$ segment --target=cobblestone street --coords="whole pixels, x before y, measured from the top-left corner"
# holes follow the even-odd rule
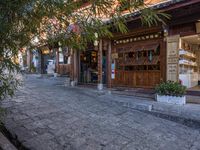
[[[5,126],[24,146],[32,150],[200,150],[200,135],[199,130],[193,129],[177,123],[159,118],[139,111],[129,109],[109,102],[106,96],[101,95],[91,89],[76,87],[65,87],[61,85],[61,81],[53,78],[39,78],[30,74],[25,80],[24,84],[12,99],[3,101],[2,106],[7,109],[8,113],[5,120]],[[110,99],[112,99],[112,95],[110,95]]]

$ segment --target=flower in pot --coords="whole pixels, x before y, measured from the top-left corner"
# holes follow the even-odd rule
[[[186,94],[186,87],[177,82],[171,81],[166,81],[168,82],[164,82],[160,83],[157,87],[156,85],[155,91],[156,89],[156,95],[157,101],[162,102],[164,102],[174,104],[178,104],[182,105],[186,103],[185,92]]]

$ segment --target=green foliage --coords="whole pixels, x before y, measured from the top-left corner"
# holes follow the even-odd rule
[[[168,15],[168,14],[157,11],[150,8],[146,8],[142,10],[141,9],[141,13],[142,15],[140,17],[143,25],[152,26],[152,24],[155,25],[159,25],[157,24],[161,23],[165,25],[165,19],[170,19],[170,15]]]
[[[4,99],[7,95],[12,96],[14,95],[14,91],[15,91],[20,82],[19,81],[16,77],[17,73],[18,75],[19,68],[15,63],[14,64],[12,60],[8,55],[5,59],[0,62],[0,100]]]
[[[92,43],[95,39],[94,33],[97,32],[99,34],[99,38],[106,37],[112,38],[112,29],[115,28],[118,32],[126,33],[128,30],[126,26],[126,20],[123,14],[124,9],[127,9],[130,13],[134,13],[137,9],[140,13],[142,21],[150,26],[156,23],[163,23],[163,14],[149,9],[147,10],[145,4],[141,1],[129,0],[131,1],[123,0],[118,0],[124,5],[121,7],[115,7],[115,0],[87,0],[91,5],[82,10],[78,10],[83,3],[82,1],[66,0],[1,0],[0,3],[0,73],[1,88],[0,97],[4,97],[6,94],[13,95],[12,90],[16,89],[17,82],[10,82],[15,80],[14,72],[18,67],[13,60],[17,55],[19,50],[24,47],[34,48],[35,47],[47,44],[52,45],[59,41],[63,46],[67,46],[76,49],[83,49],[87,46],[87,42]],[[76,32],[72,32],[69,28],[72,23],[78,25],[80,31]],[[35,44],[33,41],[34,37],[39,37],[39,43]],[[106,21],[101,18],[105,16],[110,19]],[[56,23],[48,22],[53,19]],[[46,38],[41,37],[45,34]],[[7,73],[4,72],[8,69]]]
[[[30,69],[32,73],[35,73],[36,71],[36,67],[32,64],[31,63],[31,68]]]
[[[1,100],[7,96],[7,95],[12,96],[14,95],[14,91],[15,91],[19,83],[19,82],[13,75],[9,74],[3,74],[5,75],[0,75],[0,97],[1,95],[0,100]]]
[[[157,86],[156,87],[155,89],[157,94],[160,95],[176,96],[180,96],[181,97],[185,95],[186,91],[186,87],[177,82],[169,81],[165,82],[162,83]]]

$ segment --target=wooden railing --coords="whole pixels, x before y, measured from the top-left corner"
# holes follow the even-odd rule
[[[71,70],[71,65],[69,64],[59,64],[58,67],[58,74],[63,75],[69,75]]]

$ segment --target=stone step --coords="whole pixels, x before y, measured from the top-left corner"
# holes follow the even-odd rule
[[[149,99],[153,100],[155,99],[155,95],[153,94],[146,93],[142,93],[134,91],[111,91],[112,94],[122,95],[129,96],[139,97],[146,98],[151,98]]]
[[[196,96],[186,95],[186,101],[187,103],[200,104],[200,96]]]
[[[66,86],[70,86],[71,85],[71,81],[70,78],[66,78],[64,82],[65,87]]]

